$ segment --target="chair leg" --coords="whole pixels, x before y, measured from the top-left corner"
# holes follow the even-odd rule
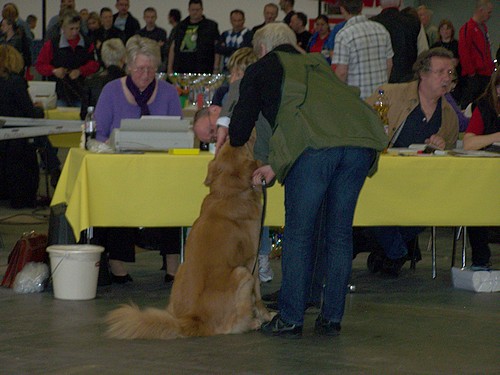
[[[410,269],[414,271],[415,271],[416,267],[416,264],[418,260],[417,258],[418,256],[418,250],[419,246],[418,241],[418,236],[417,236],[412,245],[413,247],[413,254],[410,261]]]
[[[465,268],[466,266],[466,249],[467,239],[466,241],[467,233],[467,228],[465,225],[463,228],[462,247],[462,268]]]
[[[451,267],[454,267],[455,263],[456,251],[456,246],[461,236],[462,230],[463,227],[454,227],[453,230],[453,237],[452,252]]]
[[[45,157],[45,160],[44,160],[46,168],[45,169],[45,186],[46,196],[50,203],[50,199],[49,182],[50,174],[48,166],[48,156],[46,148],[44,153]]]
[[[432,278],[435,279],[437,275],[436,258],[436,228],[434,225],[431,230],[431,234],[432,252]]]
[[[184,255],[185,257],[184,250],[185,243],[184,238],[184,227],[181,227],[180,236],[181,236],[180,241],[181,248],[180,249],[180,263],[182,264],[184,261]]]
[[[51,200],[49,188],[49,183],[50,173],[48,167],[48,158],[47,149],[45,148],[37,148],[38,153],[40,157],[43,161],[45,165],[45,171],[44,169],[45,179],[45,189],[46,195],[45,199],[40,202],[45,205],[50,205],[50,200]]]

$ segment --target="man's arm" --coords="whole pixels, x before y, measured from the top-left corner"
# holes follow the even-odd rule
[[[390,59],[387,59],[387,76],[389,79],[393,66],[393,62],[392,58],[388,58]]]
[[[215,53],[214,62],[213,74],[219,73],[220,69],[221,61],[221,55],[217,53]]]
[[[172,41],[168,54],[168,61],[167,74],[169,74],[169,75],[174,73],[173,70],[174,61],[175,55],[175,50],[174,52],[175,46],[175,41]]]
[[[472,47],[473,42],[472,37],[473,30],[468,29],[469,23],[467,22],[460,30],[458,43],[459,57],[460,63],[462,67],[462,75],[470,76],[475,74],[475,66],[473,60],[475,56]]]
[[[347,80],[348,70],[348,65],[346,64],[337,64],[335,68],[335,73],[340,80],[344,82],[348,81]]]

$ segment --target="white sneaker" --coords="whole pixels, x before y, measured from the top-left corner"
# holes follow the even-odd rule
[[[261,282],[268,282],[272,280],[274,275],[273,271],[270,264],[268,255],[260,255],[258,256],[259,264],[259,278]]]

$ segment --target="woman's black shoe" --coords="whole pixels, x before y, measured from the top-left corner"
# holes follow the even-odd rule
[[[166,272],[165,279],[165,283],[167,283],[168,284],[173,282],[175,277],[174,276],[167,273]]]
[[[382,252],[374,251],[369,254],[369,255],[367,259],[367,267],[371,273],[376,273],[381,270],[382,270],[382,266],[384,261],[385,256]]]
[[[122,276],[117,276],[112,273],[111,272],[112,283],[120,284],[124,284],[128,282],[132,282],[133,280],[129,274]]]
[[[400,275],[401,271],[402,268],[407,259],[407,257],[405,256],[400,258],[396,259],[385,258],[382,264],[381,272],[385,275],[392,278],[396,278]]]

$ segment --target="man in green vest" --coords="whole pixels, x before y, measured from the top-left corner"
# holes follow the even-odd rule
[[[266,335],[300,339],[313,265],[314,227],[323,201],[325,206],[325,266],[326,270],[323,304],[315,325],[315,332],[320,335],[334,336],[339,334],[345,299],[352,263],[352,223],[357,199],[366,177],[376,170],[379,152],[383,150],[387,143],[382,124],[373,110],[359,98],[359,92],[347,86],[336,77],[320,54],[301,54],[296,48],[295,33],[284,23],[272,23],[257,31],[253,41],[254,49],[261,59],[247,68],[241,83],[239,100],[232,114],[229,135],[231,145],[237,147],[244,145],[248,140],[261,111],[273,131],[269,144],[269,163],[254,172],[254,183],[259,185],[264,178],[268,184],[276,178],[285,188],[285,229],[282,262],[283,279],[279,299],[280,312],[260,329]],[[226,138],[228,128],[218,128],[217,141],[219,148]]]

